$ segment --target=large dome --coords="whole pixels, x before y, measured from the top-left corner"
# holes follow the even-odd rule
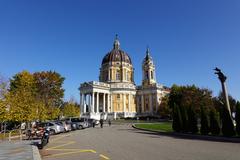
[[[102,61],[102,65],[107,63],[114,62],[125,62],[131,64],[132,64],[131,59],[128,54],[120,49],[120,43],[117,37],[117,35],[113,45],[113,49],[108,53],[105,55]]]
[[[113,50],[105,55],[102,61],[102,64],[104,64],[112,62],[125,62],[131,64],[132,64],[131,61],[130,56],[129,58],[128,54],[123,51],[119,49],[113,49]]]

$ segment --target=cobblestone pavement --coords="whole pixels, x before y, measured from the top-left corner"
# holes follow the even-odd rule
[[[39,156],[36,154],[39,154],[38,150],[33,145],[32,147],[31,142],[27,141],[13,141],[9,142],[7,141],[2,141],[4,142],[0,142],[0,160],[36,160],[36,156]],[[35,156],[32,155],[35,154]]]
[[[239,160],[240,154],[240,144],[238,143],[215,142],[202,140],[195,140],[179,138],[170,137],[139,130],[132,128],[131,125],[126,124],[124,125],[113,125],[110,127],[106,125],[103,129],[98,126],[96,128],[92,128],[70,132],[66,134],[61,134],[50,138],[50,143],[41,152],[43,160],[110,160],[108,159],[117,160],[188,160]]]

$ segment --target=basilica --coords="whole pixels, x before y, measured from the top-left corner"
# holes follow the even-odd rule
[[[159,116],[159,109],[162,98],[168,94],[169,94],[169,89],[157,83],[156,78],[155,70],[155,66],[148,47],[146,51],[146,55],[143,59],[142,66],[142,84],[138,87],[134,82],[134,68],[130,56],[124,51],[120,47],[120,43],[117,35],[113,44],[113,49],[105,55],[102,61],[100,70],[99,81],[95,81],[85,82],[80,85],[80,95],[81,117],[97,119],[104,118],[104,119],[111,118],[121,118],[147,116]]]

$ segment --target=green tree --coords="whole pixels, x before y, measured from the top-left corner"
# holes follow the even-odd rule
[[[55,120],[59,118],[61,113],[60,108],[56,107],[54,107],[50,106],[52,107],[47,107],[48,109],[47,108],[48,119],[51,120]]]
[[[14,121],[27,121],[38,120],[43,121],[47,119],[57,119],[60,115],[60,105],[62,104],[62,100],[64,92],[62,86],[64,79],[58,73],[49,71],[47,72],[37,72],[32,74],[27,71],[23,71],[13,76],[13,77],[10,81],[10,91],[7,97],[6,101],[9,107],[9,118]]]
[[[44,72],[46,71],[41,71],[43,72],[37,72],[33,75],[35,79],[36,83],[37,90],[38,96],[37,98],[44,102],[47,107],[60,107],[63,103],[64,90],[62,86],[65,78],[60,75],[59,73],[50,71]]]
[[[198,133],[198,128],[197,115],[193,107],[191,105],[188,109],[188,117],[189,131],[194,134],[197,133]]]
[[[181,93],[182,89],[181,87],[174,84],[171,88],[171,93],[170,91],[168,103],[170,108],[174,108],[175,105],[180,105],[181,103],[182,95]]]
[[[180,110],[182,121],[182,131],[184,132],[188,132],[189,130],[188,126],[189,128],[188,118],[187,109],[188,108],[184,106],[180,106]]]
[[[173,109],[173,105],[176,104],[179,106],[187,106],[185,107],[191,106],[195,106],[195,110],[197,114],[200,114],[200,108],[199,106],[211,107],[213,104],[212,97],[212,93],[210,90],[203,88],[201,89],[195,86],[196,85],[188,86],[180,86],[174,85],[171,87],[171,91],[169,95],[169,99],[168,103],[171,109],[172,107]]]
[[[215,108],[212,108],[210,111],[210,131],[212,135],[219,135],[220,133],[220,126],[219,113],[217,113]]]
[[[205,107],[201,107],[201,126],[200,130],[201,134],[206,135],[209,133],[209,121],[208,112],[206,108]]]
[[[35,106],[36,106],[35,100],[31,93],[23,90],[19,90],[21,91],[9,92],[10,93],[6,96],[6,100],[8,107],[9,105],[9,115],[8,119],[12,121],[23,122],[28,122],[32,121],[36,119],[37,111]]]
[[[32,95],[36,95],[36,82],[32,74],[27,71],[26,72],[25,70],[21,72],[16,74],[16,76],[15,74],[11,80],[10,78],[10,92],[22,91],[31,93]]]
[[[164,96],[166,97],[163,97],[160,105],[158,109],[158,112],[162,118],[170,118],[172,110],[171,112],[171,109],[168,104],[168,96]]]
[[[240,102],[237,102],[236,109],[236,115],[235,119],[236,123],[236,131],[239,136],[240,134]]]
[[[8,106],[5,99],[3,100],[4,99],[0,99],[0,122],[1,124],[6,121],[7,121],[8,117],[8,112],[7,109],[8,111]],[[2,129],[2,126],[1,127]]]
[[[44,103],[42,101],[36,100],[36,104],[35,104],[37,111],[36,110],[37,115],[36,116],[36,120],[43,121],[48,120],[49,119],[48,110]]]
[[[80,115],[80,107],[75,103],[70,102],[66,102],[64,105],[62,110],[64,118],[65,117],[75,117]]]
[[[181,115],[179,106],[178,106],[175,104],[173,108],[173,121],[172,126],[173,130],[177,132],[181,132],[183,129],[183,125]]]
[[[234,126],[228,110],[227,107],[223,107],[222,116],[222,132],[224,136],[234,136],[235,134]]]
[[[7,108],[7,104],[5,102],[5,100],[6,102],[5,97],[8,92],[9,86],[9,81],[4,78],[4,77],[0,75],[0,131],[4,130],[3,129],[3,124],[7,119],[8,115]]]
[[[7,94],[9,87],[9,81],[4,78],[4,77],[0,75],[0,100],[3,99],[4,99],[5,95],[6,94]]]
[[[35,97],[36,95],[36,90],[35,81],[33,75],[27,71],[23,71],[19,73],[13,76],[13,77],[10,81],[10,90],[6,97],[6,102],[9,107],[9,119],[12,121],[24,122],[28,122],[36,119],[37,112],[36,105]]]

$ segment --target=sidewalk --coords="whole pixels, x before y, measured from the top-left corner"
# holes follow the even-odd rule
[[[30,141],[10,141],[12,142],[7,141],[3,141],[1,142],[0,143],[0,160],[41,160],[41,158],[37,147],[32,145]]]

